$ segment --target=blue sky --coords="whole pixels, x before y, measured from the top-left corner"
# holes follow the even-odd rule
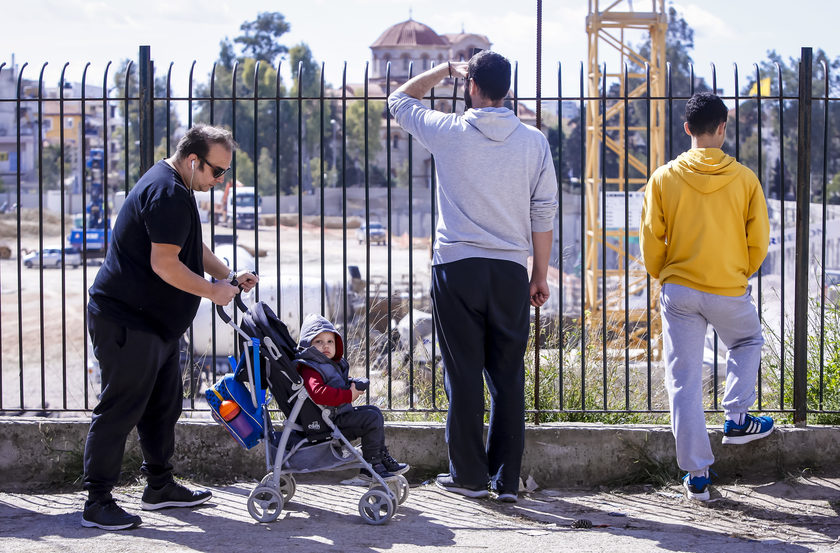
[[[344,60],[348,62],[348,82],[361,82],[365,63],[370,57],[369,45],[391,24],[413,17],[441,33],[464,31],[486,34],[494,44],[493,48],[519,63],[521,78],[520,93],[526,96],[535,92],[535,27],[536,1],[487,0],[480,2],[457,0],[310,0],[287,2],[252,0],[220,3],[191,0],[126,0],[115,2],[84,0],[30,0],[26,2],[7,2],[3,9],[4,28],[0,42],[0,62],[30,63],[24,75],[35,79],[44,61],[50,63],[45,73],[48,85],[56,82],[64,61],[71,61],[68,71],[71,80],[80,80],[85,62],[91,62],[88,78],[99,84],[107,60],[136,59],[139,45],[150,44],[157,71],[164,71],[172,61],[174,93],[186,93],[186,77],[193,59],[196,63],[196,75],[204,80],[219,52],[219,40],[239,34],[239,25],[262,11],[280,11],[293,28],[284,41],[288,45],[306,41],[317,59],[326,63],[327,81],[339,84]],[[796,2],[777,0],[676,0],[672,2],[695,31],[694,57],[697,74],[710,78],[710,62],[716,62],[720,89],[732,93],[732,64],[737,61],[742,75],[752,74],[752,63],[766,59],[766,51],[773,48],[786,57],[798,57],[802,45],[825,49],[832,58],[840,56],[840,35],[835,29],[840,3],[835,0],[803,0]],[[570,76],[587,57],[585,23],[587,0],[543,0],[543,94],[556,93],[556,62],[563,62],[564,74]],[[634,0],[636,10],[649,9],[652,0]]]

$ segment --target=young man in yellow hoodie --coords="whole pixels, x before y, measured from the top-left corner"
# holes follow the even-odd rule
[[[678,466],[689,473],[682,479],[688,499],[709,500],[709,468],[714,460],[705,422],[702,380],[704,343],[708,324],[712,325],[727,348],[726,384],[722,404],[725,414],[723,444],[743,444],[769,435],[773,428],[773,418],[752,416],[746,412],[756,399],[755,387],[763,339],[757,311],[751,297],[748,278],[756,272],[766,255],[769,241],[769,227],[766,203],[760,182],[753,172],[720,149],[724,142],[728,110],[720,98],[712,93],[697,93],[687,102],[685,131],[691,138],[692,148],[655,171],[646,186],[640,233],[640,246],[646,270],[662,284],[660,298],[665,356],[665,381],[668,392]]]

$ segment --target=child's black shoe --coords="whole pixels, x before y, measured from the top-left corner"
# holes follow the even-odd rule
[[[382,463],[389,472],[396,475],[402,475],[410,469],[410,465],[396,461],[389,453],[387,447],[383,447],[382,454],[383,454]]]
[[[374,472],[376,472],[380,477],[384,479],[393,478],[395,475],[389,472],[385,465],[380,461],[369,461]],[[370,481],[373,479],[370,473],[367,469],[361,469],[359,474],[359,478],[364,481]]]

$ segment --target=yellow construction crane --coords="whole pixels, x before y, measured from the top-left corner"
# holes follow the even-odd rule
[[[586,223],[585,251],[584,300],[592,324],[602,324],[606,310],[607,327],[604,332],[623,349],[625,333],[629,334],[630,347],[641,348],[646,334],[658,335],[659,320],[656,311],[658,294],[652,294],[648,305],[655,311],[650,314],[657,319],[647,328],[647,308],[625,308],[624,298],[629,294],[637,294],[646,287],[646,275],[642,263],[631,255],[625,272],[625,240],[637,237],[641,195],[640,188],[645,185],[647,173],[664,163],[665,100],[649,100],[649,124],[628,125],[627,106],[635,100],[640,107],[646,102],[645,98],[663,98],[665,94],[666,62],[665,57],[667,18],[663,0],[642,0],[641,4],[651,7],[649,11],[635,10],[632,0],[589,0],[589,11],[586,21],[588,40],[588,87],[586,139],[585,194],[584,215]],[[640,159],[628,151],[628,146],[640,140],[648,144],[648,159]],[[644,56],[629,44],[629,40],[643,41],[645,31],[650,37],[650,55]],[[613,156],[618,168],[617,174],[606,177],[601,166],[606,156]],[[618,84],[619,97],[608,102],[600,99],[606,91],[605,83]],[[617,254],[618,263],[615,269],[606,269],[604,248]],[[626,200],[629,205],[629,217],[624,217]],[[610,54],[612,58],[602,66],[600,61]],[[608,217],[601,218],[605,201]],[[642,69],[625,73],[625,67]],[[631,168],[636,170],[636,176],[631,176]],[[625,320],[632,326],[625,330]],[[606,66],[615,71],[605,73]],[[602,284],[608,282],[605,294]]]

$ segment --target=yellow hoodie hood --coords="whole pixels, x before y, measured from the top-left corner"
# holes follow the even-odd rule
[[[718,148],[696,148],[683,153],[676,159],[655,171],[646,187],[640,232],[640,248],[647,271],[662,283],[671,282],[718,295],[733,296],[744,294],[749,277],[758,269],[766,254],[769,241],[769,226],[767,210],[762,188],[754,173]]]
[[[740,177],[743,167],[734,158],[726,154],[720,148],[694,148],[683,153],[672,162],[675,175],[697,191],[706,194],[716,192]]]

